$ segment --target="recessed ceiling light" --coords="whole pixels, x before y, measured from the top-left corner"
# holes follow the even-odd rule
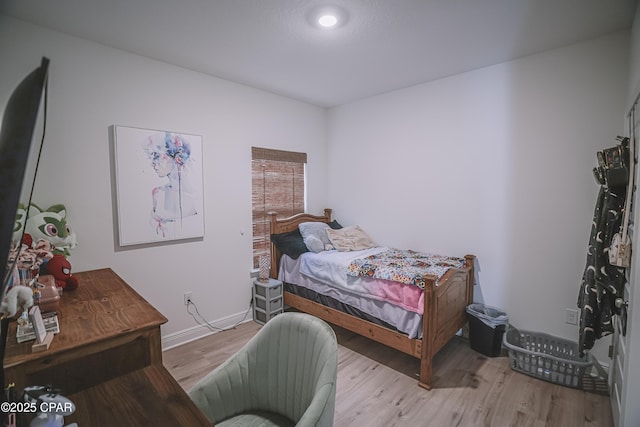
[[[334,29],[345,25],[348,18],[346,10],[341,7],[333,5],[326,5],[324,6],[319,6],[311,9],[307,15],[307,20],[313,27],[324,29]]]
[[[330,14],[324,14],[318,18],[318,23],[320,26],[328,28],[336,26],[338,22],[338,18],[334,15]]]

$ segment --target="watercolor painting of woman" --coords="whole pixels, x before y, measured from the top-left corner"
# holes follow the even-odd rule
[[[190,134],[113,125],[114,149],[114,166],[118,217],[119,245],[124,246],[198,238],[204,237],[203,157],[202,146],[202,136]]]
[[[176,227],[183,227],[185,219],[199,214],[197,207],[198,195],[192,181],[190,174],[191,146],[189,142],[179,134],[167,132],[152,134],[143,141],[143,149],[151,163],[153,169],[159,178],[166,179],[165,183],[151,189],[151,210],[150,215],[152,227],[156,234],[164,238]]]

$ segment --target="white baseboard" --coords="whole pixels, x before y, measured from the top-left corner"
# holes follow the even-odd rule
[[[253,320],[251,313],[247,314],[247,310],[224,318],[209,322],[213,329],[204,324],[199,325],[176,332],[162,336],[161,340],[162,350],[164,351],[213,334],[227,329],[239,324]]]

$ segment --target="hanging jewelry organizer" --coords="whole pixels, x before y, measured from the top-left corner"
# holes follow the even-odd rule
[[[635,195],[636,167],[636,134],[639,127],[636,119],[637,97],[626,118],[629,126],[628,136],[617,136],[617,145],[596,152],[598,165],[593,170],[595,178],[600,187],[596,203],[589,242],[586,266],[582,277],[578,303],[580,310],[579,347],[581,353],[589,351],[597,339],[615,333],[617,323],[624,336],[626,327],[626,310],[631,260],[633,228],[633,199]]]
[[[627,188],[623,213],[623,220],[619,232],[614,235],[608,252],[610,264],[619,267],[626,268],[630,267],[631,259],[631,239],[629,229],[631,218],[632,206],[632,202],[635,186],[635,166],[636,162],[635,151],[635,137],[634,133],[635,123],[635,102],[628,116],[629,128],[629,138],[619,137],[617,139],[622,141],[622,148],[625,144],[625,138],[628,142],[628,170],[626,173],[628,177]]]

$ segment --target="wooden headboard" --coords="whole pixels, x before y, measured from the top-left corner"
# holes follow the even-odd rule
[[[302,213],[286,218],[276,218],[278,212],[269,212],[270,224],[270,235],[283,233],[292,231],[298,228],[298,224],[305,222],[323,222],[327,223],[331,222],[331,217],[332,209],[326,208],[321,216]],[[277,278],[281,255],[282,255],[273,242],[271,242],[270,249],[270,259],[271,263],[270,276],[272,278]]]

